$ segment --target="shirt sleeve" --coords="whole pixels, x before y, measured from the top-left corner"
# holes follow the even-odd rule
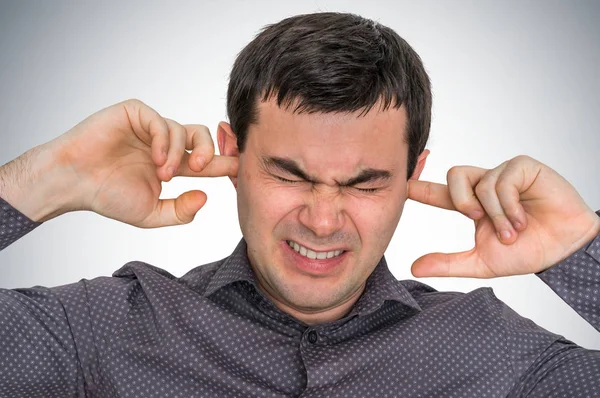
[[[506,398],[549,398],[600,397],[600,351],[583,348],[559,335],[554,334],[545,330],[530,320],[521,316],[492,294],[491,303],[502,325],[506,353],[509,365],[513,375],[513,383]]]
[[[506,397],[511,398],[562,398],[585,397],[600,397],[600,351],[589,350],[578,346],[571,342],[564,340],[558,340],[549,347],[532,365],[516,384],[514,390]]]
[[[596,329],[600,332],[600,234],[593,239],[593,240],[565,259],[547,270],[537,274],[541,279],[567,303]]]
[[[14,242],[34,229],[41,224],[33,221],[15,209],[7,202],[4,199],[0,198],[0,251]]]
[[[115,330],[120,327],[140,292],[140,286],[136,279],[127,275],[122,277],[100,277],[67,285],[49,288],[37,286],[25,289],[0,289],[0,397],[55,397],[96,396],[101,382],[100,370],[100,356]]]
[[[558,339],[543,351],[522,375],[518,376],[518,380],[508,397],[513,398],[519,397],[542,398],[600,397],[600,351],[585,349],[565,339]],[[595,328],[600,331],[600,234],[573,254],[544,272],[537,275],[566,302]],[[515,313],[512,317],[518,317]]]

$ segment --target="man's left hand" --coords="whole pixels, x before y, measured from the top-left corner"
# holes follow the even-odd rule
[[[430,205],[460,212],[475,221],[475,248],[458,253],[433,253],[425,255],[416,260],[411,268],[415,277],[450,276],[486,278],[541,272],[567,257],[600,233],[600,218],[586,204],[571,184],[551,168],[527,156],[518,156],[491,170],[468,166],[455,166],[447,174],[447,185],[415,180],[409,180],[408,197],[413,200]]]

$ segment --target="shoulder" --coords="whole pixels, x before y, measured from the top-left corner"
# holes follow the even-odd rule
[[[204,291],[213,276],[227,258],[201,265],[190,270],[184,275],[178,278],[167,271],[153,265],[138,261],[130,262],[126,264],[114,273],[113,276],[108,283],[118,285],[128,284],[132,282],[141,283],[143,288],[147,289],[157,285],[177,285],[184,286],[196,291]]]
[[[422,309],[418,316],[422,318],[420,323],[427,324],[442,325],[446,328],[461,336],[468,335],[471,341],[481,339],[485,340],[489,345],[497,345],[507,358],[515,374],[521,374],[544,352],[553,344],[558,341],[565,341],[563,337],[546,330],[531,320],[520,315],[496,296],[492,288],[488,287],[482,287],[469,292],[440,292],[424,284],[414,281],[403,282],[409,290]]]

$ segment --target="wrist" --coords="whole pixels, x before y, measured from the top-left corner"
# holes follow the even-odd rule
[[[56,154],[52,149],[51,142],[31,149],[0,168],[0,196],[13,207],[32,220],[38,222],[43,222],[71,210],[75,210],[72,198],[75,185],[68,171],[60,163]]]
[[[600,234],[600,212],[596,212],[595,214],[596,216],[594,220],[596,221],[592,224],[592,227],[586,241],[589,241],[593,239]]]

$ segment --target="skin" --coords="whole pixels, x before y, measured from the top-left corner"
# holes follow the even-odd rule
[[[363,292],[366,280],[382,257],[400,218],[407,195],[406,175],[408,146],[405,140],[406,113],[404,108],[381,111],[377,106],[364,116],[354,114],[294,114],[271,101],[259,104],[259,121],[250,127],[244,153],[238,153],[235,135],[227,123],[221,123],[218,132],[220,153],[230,156],[239,156],[238,178],[233,180],[237,191],[239,220],[243,235],[248,245],[248,256],[261,290],[280,308],[308,324],[325,322],[339,318],[348,312]],[[345,250],[343,263],[326,273],[313,273],[299,268],[295,256],[290,256],[286,240],[291,240],[316,251]],[[368,168],[387,172],[389,176],[346,186],[348,181]],[[272,157],[295,162],[306,178],[264,162]],[[418,178],[427,157],[426,151],[419,159],[418,166],[412,178]]]
[[[409,181],[409,198],[431,206],[458,211],[474,221],[475,231],[475,246],[470,250],[457,253],[429,253],[416,260],[411,269],[416,277],[443,276],[489,278],[542,272],[572,254],[600,233],[600,219],[584,201],[571,184],[555,171],[537,160],[522,155],[505,162],[491,170],[468,166],[459,166],[451,168],[447,175],[447,185],[420,181]]]
[[[207,200],[202,191],[186,191],[176,198],[160,198],[161,185],[176,176],[199,177],[229,176],[236,187],[241,228],[248,243],[248,255],[262,291],[282,309],[305,323],[329,322],[341,318],[359,298],[367,278],[383,254],[399,221],[406,198],[437,207],[458,211],[475,222],[475,247],[462,253],[429,253],[416,260],[411,268],[415,276],[449,276],[485,278],[542,272],[578,250],[600,232],[600,218],[588,207],[574,188],[554,170],[528,156],[515,157],[490,170],[465,165],[449,169],[446,185],[418,180],[429,151],[422,152],[412,178],[406,179],[406,144],[403,139],[405,120],[404,110],[373,111],[362,117],[350,114],[324,115],[294,115],[269,103],[261,104],[259,122],[250,128],[246,151],[240,155],[232,129],[225,121],[219,124],[218,141],[221,156],[215,155],[209,129],[201,125],[181,125],[160,115],[141,101],[129,100],[98,111],[56,139],[32,149],[0,168],[0,196],[34,221],[45,221],[69,211],[88,210],[119,221],[145,228],[189,223]],[[342,248],[348,251],[339,266],[321,274],[297,268],[294,257],[286,256],[284,241],[290,239],[316,250]],[[264,165],[264,156],[291,159],[310,181]],[[389,178],[349,186],[349,181],[369,168],[388,171]],[[377,188],[376,192],[363,192],[359,189]]]
[[[151,228],[189,223],[206,201],[206,193],[197,190],[185,192],[176,198],[160,199],[163,182],[170,181],[174,176],[202,177],[235,176],[237,172],[237,159],[214,155],[214,146],[208,127],[201,125],[183,125],[163,117],[141,101],[132,99],[112,105],[93,114],[62,135],[27,152],[0,168],[0,195],[17,209],[34,221],[47,221],[64,213],[79,210],[89,210],[106,217],[144,228]]]

